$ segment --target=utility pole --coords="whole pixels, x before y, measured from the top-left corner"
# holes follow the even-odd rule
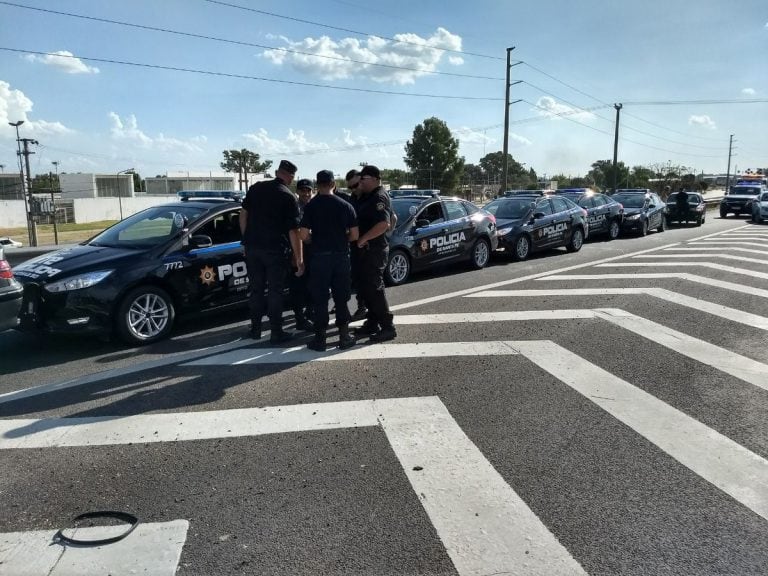
[[[728,195],[730,191],[730,172],[732,153],[733,143],[733,139],[734,135],[731,133],[729,143],[729,148],[727,169],[725,195]]]
[[[505,94],[505,112],[503,150],[503,184],[501,194],[507,189],[508,175],[508,146],[509,124],[509,120],[510,104],[520,102],[520,99],[510,103],[510,91],[511,85],[520,83],[520,80],[510,84],[511,66],[520,64],[520,62],[511,65],[511,53],[515,48],[514,46],[506,49],[506,71]]]
[[[613,172],[612,193],[615,193],[617,189],[618,171],[617,164],[618,142],[619,134],[620,112],[623,106],[621,103],[613,105],[616,111],[615,130],[614,148],[613,157]]]
[[[56,246],[58,244],[57,214],[53,186],[51,186],[51,202],[53,214],[54,238]],[[60,162],[58,161],[52,161],[52,163],[55,167],[56,171],[56,177],[57,189],[60,194],[61,189],[59,182],[58,169]]]
[[[37,230],[36,223],[32,214],[34,196],[33,195],[31,174],[30,169],[29,156],[36,153],[29,150],[29,144],[39,145],[38,141],[29,138],[25,138],[20,140],[24,148],[22,153],[25,157],[27,185],[30,211],[28,215],[31,234],[30,245],[34,247],[38,246],[37,235]]]

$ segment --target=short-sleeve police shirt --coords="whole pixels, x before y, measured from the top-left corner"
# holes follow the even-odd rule
[[[358,225],[355,212],[351,204],[334,195],[318,194],[306,205],[300,227],[310,229],[312,233],[312,245],[313,254],[328,253],[349,253],[349,242],[347,238],[347,231]]]
[[[249,188],[243,203],[243,207],[247,212],[247,222],[243,242],[246,247],[276,251],[283,251],[290,248],[289,231],[298,228],[300,221],[298,201],[294,195],[281,180],[277,179],[256,183]]]
[[[381,222],[387,222],[389,225],[391,209],[391,202],[388,194],[383,188],[379,187],[369,193],[359,197],[357,205],[357,210],[358,222],[360,230],[360,236],[364,235],[377,224]],[[372,245],[387,245],[386,234],[382,234],[369,242]]]

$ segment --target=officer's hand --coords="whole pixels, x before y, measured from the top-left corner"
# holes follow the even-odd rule
[[[303,262],[299,262],[301,263],[297,263],[296,268],[295,277],[300,277],[304,274],[305,270],[305,266]]]
[[[357,247],[360,249],[365,249],[368,243],[367,241],[360,239],[357,243]]]

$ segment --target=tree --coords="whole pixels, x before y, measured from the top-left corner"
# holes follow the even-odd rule
[[[245,149],[238,150],[227,150],[223,151],[224,161],[220,163],[221,168],[227,172],[237,173],[239,177],[239,190],[243,191],[243,182],[247,188],[248,174],[256,174],[266,172],[272,164],[271,160],[260,161],[260,155]]]
[[[651,180],[656,177],[655,172],[649,168],[642,166],[633,166],[630,177],[630,187],[637,188],[651,188]]]
[[[146,192],[146,186],[145,182],[141,177],[138,172],[132,171],[131,174],[133,174],[134,190],[138,192]]]
[[[405,170],[399,169],[381,169],[381,174],[382,182],[389,184],[392,189],[396,189],[405,184],[410,184],[408,174]]]
[[[473,164],[465,164],[464,169],[464,174],[462,180],[471,184],[480,184],[485,183],[486,179],[486,175],[484,171],[480,166]]]
[[[504,156],[503,151],[500,151],[487,154],[478,162],[484,171],[490,183],[498,183],[500,186],[503,181],[503,170]],[[516,161],[511,154],[507,154],[508,173],[508,185],[515,189],[520,187],[519,182],[529,182],[529,176],[524,167],[524,165]]]
[[[586,175],[593,180],[597,186],[603,189],[611,189],[614,184],[614,169],[612,160],[598,160],[591,165],[592,170]],[[617,162],[616,169],[617,176],[615,180],[617,188],[628,187],[629,181],[629,168],[621,161]]]
[[[453,192],[461,176],[464,166],[464,158],[458,155],[459,141],[453,137],[446,123],[435,117],[426,119],[422,124],[415,126],[412,139],[406,143],[404,161],[413,174],[416,185],[420,188],[438,188],[444,192]]]

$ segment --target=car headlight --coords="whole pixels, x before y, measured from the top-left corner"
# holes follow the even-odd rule
[[[508,227],[506,228],[501,228],[497,230],[497,235],[500,236],[504,236],[508,234],[512,231],[513,227]]]
[[[111,274],[114,270],[107,270],[103,271],[94,271],[64,279],[56,282],[45,285],[44,288],[49,292],[55,293],[75,290],[87,288],[92,286],[103,280]]]
[[[638,220],[641,216],[641,214],[635,214],[625,217],[629,220]]]

